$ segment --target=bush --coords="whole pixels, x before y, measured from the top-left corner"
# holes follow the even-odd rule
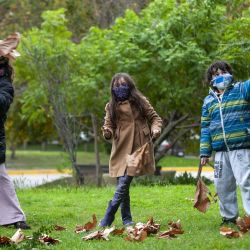
[[[169,178],[169,176],[168,175],[152,176],[145,176],[135,177],[131,185],[155,186],[176,185],[196,185],[197,181],[196,180],[190,173],[184,172],[183,174],[173,178]],[[213,182],[209,179],[205,177],[202,177],[203,182],[207,185],[213,184],[211,183]]]

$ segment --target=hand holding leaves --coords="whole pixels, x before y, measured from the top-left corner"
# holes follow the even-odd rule
[[[152,132],[152,139],[157,139],[159,137],[161,132],[159,131],[161,130],[153,129]]]
[[[106,128],[102,128],[102,130],[104,138],[108,140],[111,139],[112,135],[111,131],[110,130]]]

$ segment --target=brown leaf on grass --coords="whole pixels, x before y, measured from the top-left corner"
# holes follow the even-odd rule
[[[86,241],[89,240],[94,240],[92,239],[101,240],[109,240],[108,238],[109,234],[113,232],[115,229],[115,227],[111,227],[113,228],[106,228],[105,230],[97,231],[94,232],[86,236],[82,237],[82,239]]]
[[[94,213],[92,216],[93,222],[87,222],[84,226],[78,225],[77,225],[75,229],[75,233],[79,233],[89,231],[95,228],[97,223],[96,215]]]
[[[172,239],[177,237],[173,231],[172,230],[169,230],[165,231],[159,234],[158,236],[159,240],[161,238]]]
[[[25,235],[24,234],[21,229],[18,229],[15,233],[11,238],[11,241],[16,244],[17,244],[26,239]]]
[[[47,245],[52,245],[60,243],[60,240],[56,239],[53,238],[45,234],[43,234],[39,237],[39,241],[44,244]]]
[[[128,236],[125,238],[124,239],[128,241],[136,242],[140,242],[145,240],[147,237],[147,233],[142,227],[138,228],[135,226],[134,228],[130,227],[132,228],[127,228]]]
[[[168,222],[169,230],[163,232],[158,235],[158,238],[162,238],[171,239],[178,237],[175,235],[179,234],[183,234],[184,232],[181,225],[180,220],[175,221],[177,222],[171,221]]]
[[[235,230],[228,227],[221,227],[220,230],[220,234],[227,237],[228,238],[238,238],[242,236],[242,233],[239,232]]]
[[[82,237],[82,239],[86,241],[89,240],[96,239],[100,240],[101,239],[107,240],[109,239],[104,238],[101,232],[103,231],[96,231],[86,236]]]
[[[58,225],[54,225],[54,230],[57,231],[62,231],[66,230],[66,228]]]
[[[236,223],[240,231],[240,232],[245,233],[249,231],[250,231],[250,216],[246,216],[242,218],[240,217],[237,218]]]
[[[147,235],[154,234],[158,233],[160,229],[160,224],[155,223],[153,219],[153,217],[150,217],[148,221],[144,226],[143,230],[147,232]]]
[[[171,221],[169,221],[168,224],[170,228],[179,229],[181,230],[182,228],[180,221],[180,220],[175,221],[177,222]]]
[[[0,236],[0,246],[10,245],[12,243],[11,239],[5,236]]]
[[[124,233],[125,229],[126,228],[123,228],[119,229],[115,229],[110,233],[113,235],[122,235]]]
[[[208,199],[207,195],[209,192],[208,188],[207,188],[204,183],[200,178],[197,183],[196,191],[195,196],[194,207],[198,209],[201,212],[205,213],[209,207],[210,203],[211,203],[209,197]]]

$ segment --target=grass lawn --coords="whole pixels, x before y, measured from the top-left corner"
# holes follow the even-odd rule
[[[114,191],[114,187],[96,188],[74,188],[70,187],[52,188],[42,188],[18,190],[18,195],[23,209],[26,213],[28,223],[32,226],[32,230],[25,231],[25,235],[29,235],[43,225],[47,226],[55,224],[67,227],[67,231],[58,232],[54,231],[50,233],[51,236],[62,240],[60,244],[49,247],[51,249],[86,249],[90,250],[105,249],[150,249],[168,249],[175,250],[184,249],[188,250],[193,249],[226,249],[241,249],[248,250],[250,245],[250,232],[241,238],[235,239],[229,239],[219,234],[219,225],[221,220],[219,214],[218,204],[213,204],[205,215],[192,208],[192,201],[185,198],[193,198],[195,190],[195,186],[185,185],[177,186],[156,186],[152,187],[136,186],[131,186],[131,202],[133,218],[135,222],[146,222],[149,217],[153,216],[154,220],[161,224],[161,231],[167,230],[167,222],[170,220],[176,220],[180,219],[185,233],[172,240],[162,239],[158,239],[153,235],[149,236],[144,242],[137,243],[129,242],[124,240],[125,235],[121,236],[110,236],[110,241],[84,241],[80,239],[87,233],[77,234],[73,233],[76,225],[82,225],[91,220],[91,215],[95,212],[98,220],[103,216],[108,201],[112,196]],[[0,228],[0,235],[11,236],[15,231],[15,229]],[[121,228],[120,211],[118,211],[114,224]],[[240,203],[240,213],[243,215],[242,205]],[[211,191],[214,193],[213,186],[210,186]]]
[[[65,168],[70,168],[70,163],[67,157],[67,154],[61,151],[50,151],[28,150],[17,150],[16,155],[16,159],[10,159],[10,153],[11,152],[7,151],[7,162],[8,168],[19,169],[52,168],[56,168],[60,169]],[[198,166],[198,158],[191,158],[170,156],[166,156],[157,164],[163,167],[189,167]],[[77,156],[78,164],[94,164],[95,160],[95,156],[93,152],[79,152]],[[101,164],[108,164],[109,157],[110,156],[104,153],[100,153]]]

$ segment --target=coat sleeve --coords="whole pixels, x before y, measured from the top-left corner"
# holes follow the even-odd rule
[[[2,80],[0,80],[0,114],[5,114],[8,110],[13,100],[14,94],[14,90],[12,85],[11,82],[6,79]]]
[[[152,106],[146,98],[144,99],[145,103],[145,113],[146,117],[149,122],[151,126],[151,133],[154,130],[159,130],[161,133],[162,124],[162,120],[158,114],[156,112]]]
[[[113,135],[113,128],[114,130],[113,125],[111,120],[109,104],[108,102],[105,107],[105,112],[104,123],[102,127],[102,131],[104,132],[104,130],[108,130],[110,131],[112,136],[111,137],[112,139]],[[103,137],[105,138],[104,134],[103,132]]]
[[[246,101],[250,101],[250,80],[243,82],[241,86],[241,89],[243,97]]]
[[[211,137],[209,129],[210,123],[210,116],[207,108],[205,102],[204,103],[202,107],[201,126],[200,146],[200,157],[210,157],[212,152],[211,141]]]

